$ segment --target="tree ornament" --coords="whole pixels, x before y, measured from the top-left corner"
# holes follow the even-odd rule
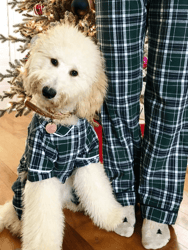
[[[29,56],[29,52],[23,59],[25,60],[26,63],[27,61]]]
[[[143,60],[143,68],[145,69],[147,66],[148,61],[147,57],[144,57]]]
[[[71,8],[74,14],[79,16],[83,16],[87,14],[88,13],[90,8],[89,5],[88,0],[73,0],[72,5],[71,3]]]
[[[43,11],[41,10],[45,7],[41,4],[36,4],[34,7],[34,13],[37,15],[43,15]]]

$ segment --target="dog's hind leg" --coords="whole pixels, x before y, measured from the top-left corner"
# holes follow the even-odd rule
[[[108,231],[113,231],[118,225],[122,223],[125,217],[125,213],[123,208],[116,200],[113,194],[112,188],[108,179],[106,175],[102,164],[98,163],[97,164],[93,163],[85,167],[78,168],[76,172],[73,185],[76,191],[76,192],[80,199],[80,201],[86,212],[92,219],[94,223],[98,226],[107,230]]]
[[[64,228],[64,216],[62,210],[63,201],[61,193],[62,194],[64,186],[57,178],[50,178],[52,179],[41,180],[43,181],[33,182],[27,181],[25,188],[24,195],[24,201],[23,224],[23,240],[23,250],[58,250],[62,249],[62,244]]]
[[[10,201],[6,203],[5,204],[0,206],[0,232],[2,232],[4,228],[8,229],[13,235],[20,236],[21,232],[21,222],[18,218],[17,214],[13,206],[12,201]]]

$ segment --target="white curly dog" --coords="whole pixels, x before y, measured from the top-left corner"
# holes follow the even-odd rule
[[[96,112],[100,110],[106,92],[107,82],[104,70],[104,61],[96,44],[82,33],[76,27],[66,24],[61,24],[50,29],[36,40],[32,46],[29,58],[25,66],[25,70],[22,77],[27,95],[32,97],[32,102],[46,114],[51,114],[53,118],[48,118],[40,114],[35,114],[29,126],[26,148],[18,168],[18,178],[12,187],[15,194],[12,201],[0,207],[0,231],[7,227],[15,235],[22,235],[22,250],[61,250],[64,231],[64,219],[63,208],[68,208],[74,211],[84,210],[86,214],[90,216],[96,225],[108,231],[114,231],[120,235],[128,237],[132,235],[135,220],[127,222],[125,218],[129,213],[134,213],[133,206],[123,207],[115,200],[111,185],[105,173],[103,165],[99,163],[97,138],[94,129],[90,124]]]

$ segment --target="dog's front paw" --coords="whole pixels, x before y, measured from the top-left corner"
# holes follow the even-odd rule
[[[95,224],[104,229],[108,231],[115,231],[122,223],[125,217],[125,214],[124,207],[123,207],[118,203],[116,203],[117,206],[112,209],[109,208],[109,212],[108,209],[107,209],[103,211],[103,215],[102,212],[100,216],[98,219],[99,221],[96,223]],[[94,218],[94,223],[95,221],[95,216]]]

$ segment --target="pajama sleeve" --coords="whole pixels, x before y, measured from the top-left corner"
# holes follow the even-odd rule
[[[29,147],[27,156],[28,172],[28,180],[33,182],[35,181],[39,181],[53,177],[53,171],[56,159],[58,154],[55,145],[46,137],[45,132],[44,134],[42,130],[38,130],[33,133],[32,133],[28,142]]]

